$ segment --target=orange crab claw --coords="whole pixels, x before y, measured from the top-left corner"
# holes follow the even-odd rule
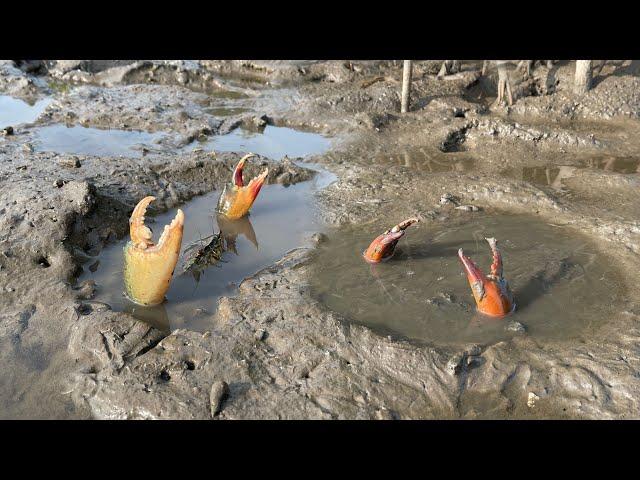
[[[136,303],[143,305],[157,305],[162,303],[171,281],[173,273],[179,257],[184,227],[184,214],[179,208],[177,214],[170,224],[166,226],[157,244],[153,243],[151,230],[144,223],[146,210],[149,204],[156,199],[152,196],[147,196],[138,203],[134,210],[130,219],[130,234],[131,240],[124,246],[124,281],[127,297]]]
[[[402,222],[375,238],[369,246],[363,253],[363,256],[366,261],[370,263],[378,263],[390,257],[394,254],[396,246],[399,240],[405,233],[406,228],[419,221],[417,218],[413,217]]]
[[[461,247],[458,251],[458,255],[465,269],[469,283],[477,305],[478,311],[486,315],[497,317],[504,317],[515,309],[515,302],[511,291],[507,282],[503,276],[502,258],[497,246],[497,242],[495,238],[486,238],[492,251],[493,259],[491,267],[491,274],[485,275],[469,257],[465,256]]]
[[[232,184],[225,187],[218,201],[217,212],[233,220],[244,217],[249,211],[252,205],[259,193],[265,181],[268,174],[268,168],[258,176],[250,180],[248,185],[244,186],[243,171],[244,165],[247,159],[256,155],[248,154],[241,159],[235,168],[232,177]]]

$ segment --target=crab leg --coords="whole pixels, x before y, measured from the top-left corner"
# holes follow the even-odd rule
[[[124,246],[124,282],[127,296],[136,303],[144,305],[156,305],[161,304],[170,285],[173,273],[179,257],[184,227],[184,214],[179,208],[176,215],[169,225],[165,226],[157,244],[153,243],[151,230],[144,223],[146,210],[149,204],[156,199],[152,195],[141,200],[135,208],[130,219],[130,234],[131,240]]]

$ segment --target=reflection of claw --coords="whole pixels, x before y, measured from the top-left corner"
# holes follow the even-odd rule
[[[392,256],[398,241],[404,234],[405,229],[411,225],[419,221],[417,218],[413,217],[402,222],[375,238],[363,254],[365,260],[371,263],[378,263],[383,260]]]
[[[147,306],[141,306],[131,302],[125,302],[124,311],[130,314],[134,317],[151,325],[155,328],[163,332],[170,332],[170,321],[166,310],[165,305]]]
[[[470,286],[476,302],[479,311],[487,315],[497,317],[503,317],[515,309],[515,303],[511,292],[507,282],[503,277],[503,271],[501,255],[497,247],[497,241],[493,238],[486,238],[492,251],[493,259],[491,267],[491,273],[485,276],[483,273],[469,257],[465,256],[462,249],[458,249],[458,255],[464,266]]]
[[[248,154],[241,159],[234,170],[232,177],[233,181],[232,185],[226,185],[218,201],[217,209],[218,213],[225,215],[228,219],[238,219],[243,217],[247,214],[260,191],[268,174],[268,169],[250,181],[248,185],[244,186],[243,171],[244,165],[247,159],[256,155]]]
[[[235,242],[238,235],[244,235],[258,250],[258,244],[257,237],[249,218],[248,217],[244,217],[237,220],[230,220],[222,215],[218,215],[216,218],[218,226],[227,247],[227,250],[232,250],[237,256],[237,252],[235,249]]]
[[[157,244],[153,243],[151,230],[144,223],[146,210],[149,204],[156,199],[151,195],[141,200],[135,208],[130,219],[130,234],[131,240],[124,246],[124,280],[126,292],[129,298],[138,304],[147,305],[156,305],[162,303],[170,284],[173,272],[178,260],[182,241],[184,222],[184,213],[179,209],[171,224],[166,226]]]

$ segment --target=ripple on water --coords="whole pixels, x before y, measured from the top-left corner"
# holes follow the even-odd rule
[[[387,224],[364,228],[342,229],[329,234],[329,241],[318,253],[318,261],[313,263],[311,280],[312,294],[330,309],[357,323],[364,324],[384,334],[393,334],[429,343],[450,344],[469,342],[493,343],[514,334],[504,329],[510,320],[524,324],[529,336],[558,339],[578,336],[595,328],[616,312],[616,304],[624,299],[624,289],[615,270],[587,239],[574,231],[527,216],[478,214],[471,217],[461,217],[434,231],[422,224],[409,228],[391,261],[372,266],[363,261],[361,254],[372,239],[400,219],[390,219]],[[491,260],[490,249],[483,237],[495,236],[503,253],[505,275],[515,293],[517,310],[506,319],[496,321],[477,314],[471,291],[457,256],[460,246],[487,274]]]

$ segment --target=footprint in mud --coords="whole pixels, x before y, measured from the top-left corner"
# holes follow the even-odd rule
[[[578,336],[601,324],[615,312],[616,297],[624,297],[624,289],[616,272],[588,241],[576,232],[523,215],[480,215],[470,220],[452,220],[443,228],[436,231],[421,222],[399,242],[395,256],[385,263],[370,265],[362,261],[361,252],[376,234],[376,227],[345,229],[329,234],[331,254],[322,247],[312,265],[311,294],[332,310],[341,314],[350,321],[368,326],[384,334],[391,333],[418,341],[442,344],[454,344],[470,342],[494,343],[514,334],[506,328],[513,321],[525,326],[528,335],[541,338],[558,339]],[[487,274],[492,258],[484,237],[498,237],[503,257],[504,274],[515,296],[517,310],[502,320],[477,314],[474,300],[457,254],[458,248],[462,248]]]

